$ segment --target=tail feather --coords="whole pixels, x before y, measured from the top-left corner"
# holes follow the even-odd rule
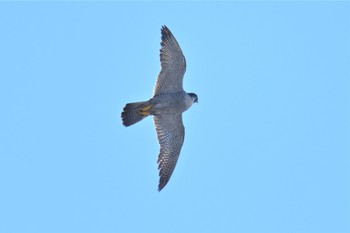
[[[147,101],[143,101],[145,102],[140,102],[130,103],[126,104],[126,105],[123,109],[122,113],[121,114],[122,121],[124,126],[130,126],[140,121],[149,115],[150,114],[146,111],[144,111],[144,109],[148,110],[151,106],[148,106]]]

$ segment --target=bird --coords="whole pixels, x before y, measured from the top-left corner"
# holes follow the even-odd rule
[[[167,184],[171,177],[177,163],[183,143],[184,143],[185,131],[182,118],[182,113],[190,108],[193,103],[198,103],[198,96],[194,93],[188,93],[183,90],[183,79],[186,69],[186,59],[177,41],[171,31],[165,25],[161,27],[161,40],[160,57],[161,69],[159,74],[153,91],[153,95],[149,100],[145,101],[131,103],[127,103],[123,109],[121,115],[123,125],[127,127],[132,125],[142,120],[148,116],[152,115],[157,136],[160,147],[157,163],[158,163],[159,179],[158,191],[161,191]]]

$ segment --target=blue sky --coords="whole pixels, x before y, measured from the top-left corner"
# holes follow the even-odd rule
[[[344,233],[350,230],[350,2],[169,2],[0,2],[0,188],[0,232],[75,232],[178,232],[301,233]],[[146,100],[151,97],[155,81],[159,71],[160,27],[166,24],[176,37],[187,59],[187,70],[184,81],[185,91],[198,93],[200,102],[184,113],[186,137],[179,161],[171,180],[161,193],[157,192],[158,176],[156,161],[159,149],[152,121],[150,117],[128,129],[121,125],[120,113],[125,103]]]

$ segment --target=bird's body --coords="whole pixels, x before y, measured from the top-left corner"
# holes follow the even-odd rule
[[[183,78],[186,68],[186,61],[176,40],[168,28],[164,25],[161,30],[162,36],[160,55],[161,64],[162,68],[158,77],[152,98],[147,101],[126,104],[121,115],[123,123],[126,127],[132,125],[140,121],[150,115],[154,115],[154,122],[160,146],[160,152],[158,158],[158,164],[160,179],[158,190],[160,191],[166,185],[170,178],[177,162],[184,139],[184,127],[182,121],[182,113],[191,107],[193,103],[198,101],[197,95],[193,93],[186,93],[183,89],[182,84]]]
[[[193,102],[192,98],[186,92],[182,91],[183,92],[171,93],[161,94],[154,97],[150,99],[150,104],[154,105],[152,106],[150,110],[152,115],[167,114],[180,114],[188,109],[188,108],[192,106]],[[165,100],[166,98],[166,101],[162,101]]]

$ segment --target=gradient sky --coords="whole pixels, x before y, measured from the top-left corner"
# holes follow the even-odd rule
[[[170,3],[152,2],[0,2],[0,233],[7,233],[66,233],[140,232],[149,233],[178,232],[225,233],[343,233],[350,231],[350,2],[174,2]],[[128,129],[121,125],[120,114],[125,103],[150,99],[159,69],[160,27],[166,24],[177,39],[187,59],[187,70],[184,81],[185,91],[198,93],[199,102],[184,114],[186,137],[179,161],[170,182],[161,192],[157,192],[158,176],[156,161],[159,149],[152,119],[148,118]]]

